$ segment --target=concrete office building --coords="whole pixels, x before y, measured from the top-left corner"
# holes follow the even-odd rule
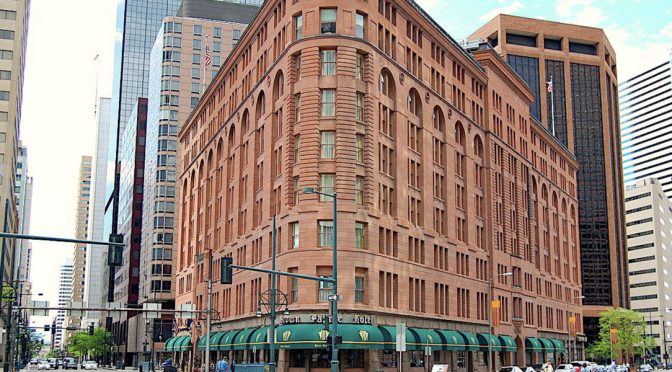
[[[582,267],[582,281],[585,328],[589,341],[597,337],[599,313],[611,307],[629,307],[627,260],[623,206],[623,184],[619,125],[616,56],[603,30],[594,28],[506,15],[499,15],[473,33],[472,38],[488,41],[526,82],[535,95],[530,114],[542,122],[549,131],[577,157],[579,163],[578,172],[579,223]],[[553,106],[546,84],[553,76]]]
[[[647,335],[654,337],[657,347],[653,352],[662,362],[665,354],[672,351],[668,345],[672,340],[672,290],[669,284],[669,274],[672,270],[672,248],[669,237],[672,236],[672,204],[664,192],[660,181],[655,179],[637,180],[635,185],[626,187],[625,200],[630,287],[630,297],[632,309],[642,313],[648,324],[646,329]]]
[[[16,179],[15,192],[19,227],[18,232],[24,234],[30,234],[30,227],[32,204],[33,178],[29,176],[28,169],[28,151],[26,147],[19,143],[18,157],[16,167]],[[20,293],[31,293],[30,270],[32,255],[32,242],[29,240],[19,240],[17,243],[17,257],[15,269],[17,273],[18,287]],[[21,296],[22,304],[27,305],[30,300],[30,296]]]
[[[96,136],[96,147],[92,165],[91,188],[88,227],[88,239],[96,241],[105,241],[108,237],[103,236],[103,224],[105,204],[105,192],[107,184],[107,175],[108,165],[107,158],[109,137],[111,98],[100,97],[96,106],[95,121],[97,125]],[[85,286],[84,291],[84,301],[89,307],[96,308],[102,307],[107,294],[103,291],[108,271],[107,262],[108,246],[87,245]],[[104,324],[103,313],[95,311],[85,313],[83,324]]]
[[[91,192],[92,160],[91,156],[81,156],[79,175],[77,186],[77,198],[75,228],[75,239],[88,240],[88,229]],[[73,267],[72,288],[70,301],[75,306],[83,306],[84,301],[85,283],[86,279],[87,245],[82,243],[76,243],[73,252]],[[64,339],[67,340],[72,334],[76,333],[75,329],[81,328],[82,314],[77,314],[67,317],[67,327],[72,329],[67,331]]]
[[[0,0],[0,217],[5,231],[17,232],[19,228],[18,213],[15,197],[16,173],[16,166],[19,156],[19,129],[21,121],[21,112],[29,12],[29,0]],[[2,246],[0,253],[0,282],[10,282],[18,276],[14,269],[19,258],[16,256],[18,249],[13,239],[0,239]],[[6,332],[1,332],[0,337],[0,361],[5,362]],[[4,315],[0,319],[0,329],[5,329]],[[0,311],[5,312],[6,306]]]
[[[179,132],[180,175],[178,239],[175,262],[176,304],[194,304],[200,311],[206,307],[208,271],[218,281],[222,257],[231,257],[237,265],[271,268],[272,216],[277,216],[277,269],[316,276],[332,276],[333,228],[339,231],[339,304],[342,368],[396,371],[399,357],[394,350],[395,324],[404,321],[409,328],[402,369],[419,372],[440,363],[455,371],[486,371],[488,344],[493,345],[496,366],[533,364],[575,356],[570,324],[582,333],[576,185],[577,159],[529,113],[535,95],[492,48],[467,53],[413,1],[300,1],[266,1]],[[270,275],[235,270],[232,285],[214,284],[212,302],[216,312],[213,359],[226,355],[239,362],[268,361],[267,318],[259,295],[270,288]],[[287,295],[289,315],[279,317],[279,370],[330,368],[324,327],[331,288],[316,282],[279,277],[279,289]],[[204,324],[198,320],[188,333],[185,323],[165,346],[178,357],[202,362]],[[338,225],[334,225],[331,199],[301,192],[305,187],[338,194]],[[489,330],[489,282],[501,309],[495,312],[500,325]]]
[[[631,185],[642,179],[657,178],[660,182],[661,186],[668,197],[672,197],[672,153],[670,145],[672,138],[672,78],[672,60],[649,69],[619,84],[621,131],[623,146],[623,157],[624,179],[626,186]]]
[[[67,259],[65,263],[60,266],[59,275],[58,307],[67,307],[70,303],[72,294],[73,266],[72,259]],[[52,350],[60,350],[66,348],[66,332],[65,327],[67,326],[66,319],[66,310],[57,310],[57,314],[54,323],[56,328],[52,341]]]

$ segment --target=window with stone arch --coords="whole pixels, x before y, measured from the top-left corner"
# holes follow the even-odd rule
[[[379,79],[380,80],[379,85],[379,89],[382,94],[391,99],[394,100],[396,99],[396,88],[394,80],[391,73],[388,69],[384,68],[381,71]]]
[[[438,130],[441,134],[445,136],[445,118],[443,114],[443,112],[439,106],[435,106],[433,110],[432,120],[434,129]]]
[[[408,105],[408,109],[410,113],[422,119],[422,103],[421,98],[417,90],[413,88],[411,88],[408,95],[407,101]]]

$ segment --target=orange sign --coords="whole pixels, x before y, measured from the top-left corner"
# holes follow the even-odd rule
[[[493,316],[492,323],[493,327],[497,327],[500,325],[500,321],[501,317],[500,316],[501,306],[501,302],[497,300],[493,300],[491,303],[492,311],[492,318]]]
[[[576,331],[576,317],[574,316],[570,316],[569,319],[569,327],[570,333],[572,337],[575,337],[577,332]]]
[[[616,328],[611,328],[610,331],[610,336],[611,344],[616,344],[617,342],[617,334],[618,332]]]

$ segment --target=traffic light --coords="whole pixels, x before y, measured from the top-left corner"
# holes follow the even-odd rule
[[[51,325],[49,324],[45,324],[44,326],[44,330],[45,332],[49,332],[51,328]]]
[[[117,266],[121,266],[122,262],[123,248],[122,246],[108,246],[108,266],[114,267]],[[110,234],[109,241],[113,243],[123,243],[123,234]]]
[[[54,321],[51,326],[51,330],[52,338],[54,334],[55,336],[56,330],[56,322]]]
[[[94,332],[94,324],[90,324],[88,327],[88,334],[91,336],[93,336]]]
[[[223,257],[221,260],[221,270],[220,283],[223,284],[232,284],[232,272],[233,268],[231,266],[233,263],[233,259],[230,257]]]

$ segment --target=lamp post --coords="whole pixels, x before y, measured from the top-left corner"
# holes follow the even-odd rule
[[[585,296],[582,295],[574,297],[570,297],[565,304],[565,308],[566,312],[568,329],[567,341],[568,347],[568,353],[571,351],[570,359],[576,359],[576,331],[573,337],[574,338],[573,343],[573,349],[571,349],[571,341],[570,337],[572,337],[570,334],[571,333],[570,326],[570,322],[569,307],[569,303],[573,302],[576,300],[580,300],[585,298]]]
[[[278,309],[284,308],[283,315],[289,315],[288,302],[287,295],[273,286],[270,290],[260,293],[258,299],[258,306],[256,310],[256,317],[261,318],[263,314],[262,311],[262,305],[270,317],[271,326],[268,338],[269,344],[269,371],[274,372],[276,367],[275,352],[276,348],[275,331],[275,322]]]
[[[333,281],[332,294],[329,296],[331,312],[331,346],[332,350],[331,363],[331,372],[339,372],[338,348],[337,344],[338,326],[338,277],[337,242],[337,193],[330,194],[321,192],[314,188],[306,188],[302,191],[306,194],[317,194],[333,199],[333,229],[332,274],[334,282]]]
[[[493,284],[495,279],[501,277],[506,277],[514,275],[511,271],[499,274],[495,275],[488,280],[489,297],[490,305],[489,303],[488,331],[491,338],[494,333],[493,328],[492,321],[493,311],[492,307],[493,295]],[[492,347],[492,343],[490,339],[488,339],[488,360],[489,364],[488,369],[490,371],[495,371],[494,361]]]

